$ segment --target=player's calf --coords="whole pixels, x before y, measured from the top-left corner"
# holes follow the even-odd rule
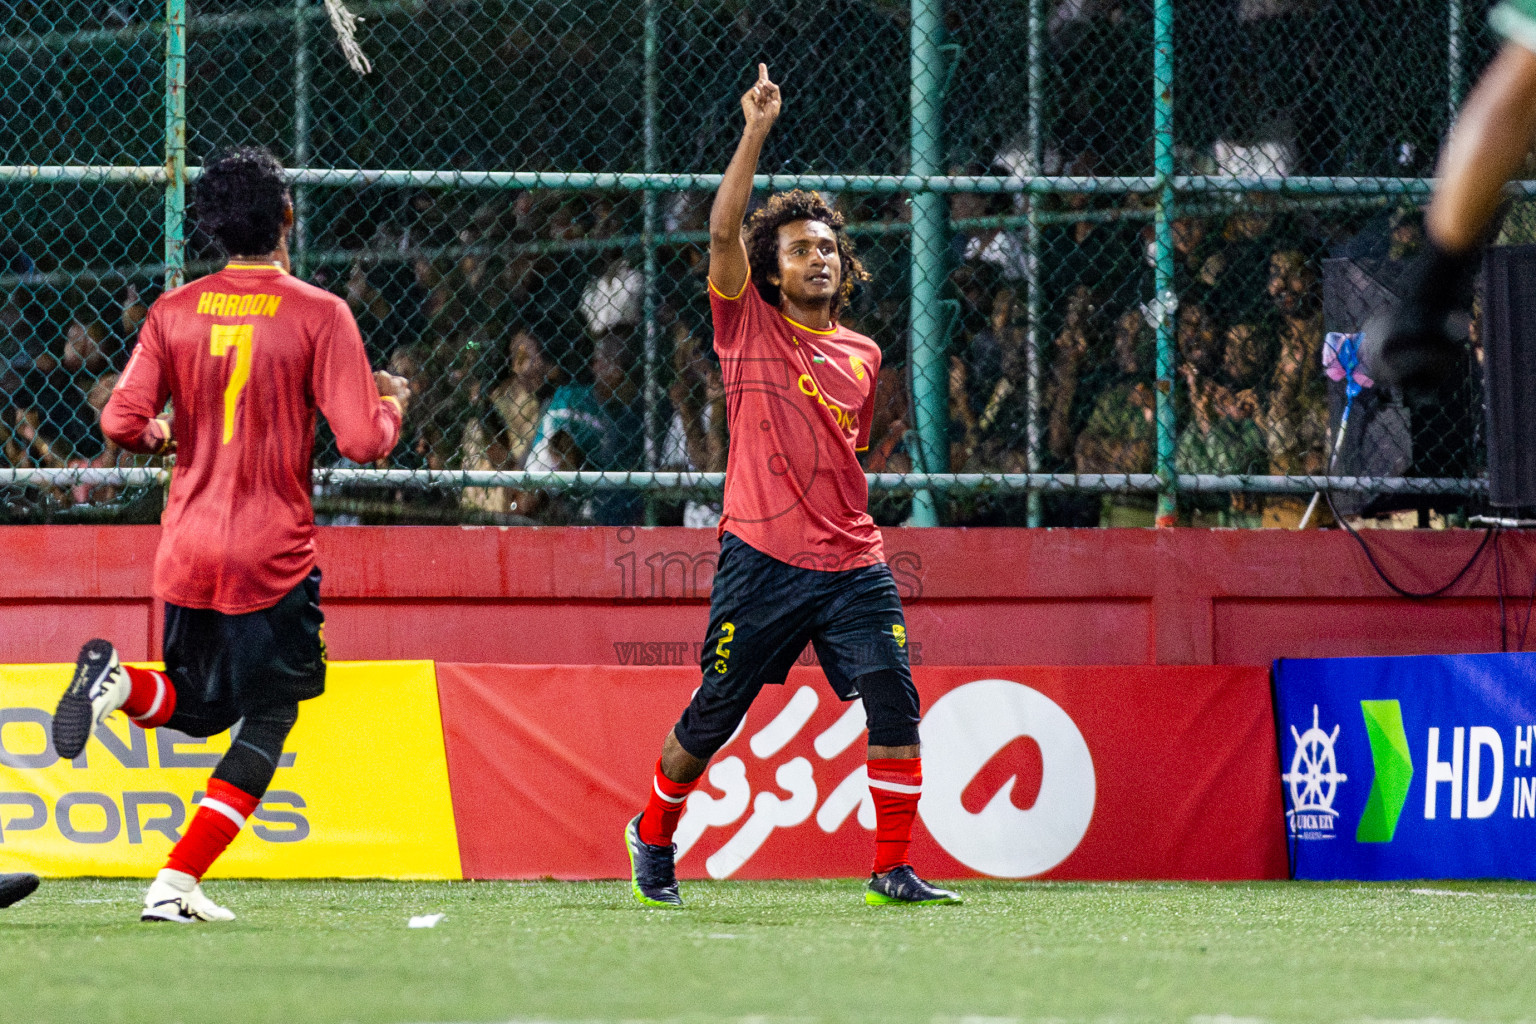
[[[922,791],[922,766],[917,725],[919,718],[918,698],[908,672],[886,669],[860,677],[859,684],[867,710],[871,754],[866,767],[870,795],[876,810],[876,852],[864,900],[870,905],[908,904],[927,905],[962,902],[958,894],[934,886],[918,877],[907,861],[912,829]]]
[[[872,758],[866,765],[869,791],[876,810],[876,852],[872,870],[875,875],[883,875],[906,863],[912,827],[921,795],[922,779],[921,758]]]
[[[179,922],[234,920],[234,914],[209,900],[202,892],[198,882],[240,832],[259,805],[278,764],[287,737],[297,718],[297,704],[276,704],[259,707],[247,713],[226,754],[215,771],[195,815],[146,894],[142,920]]]
[[[936,887],[918,877],[907,861],[912,826],[921,794],[922,776],[920,758],[872,758],[867,763],[868,785],[876,810],[876,852],[871,878],[866,888],[865,901],[867,905],[928,905],[961,903],[962,899],[957,893]]]
[[[208,783],[208,788],[184,834],[173,848],[166,864],[146,893],[141,920],[183,923],[233,920],[235,915],[211,901],[201,892],[200,879],[239,833],[261,799],[216,777]]]
[[[921,758],[871,758],[867,765],[870,793],[876,807],[876,852],[871,878],[866,889],[865,902],[870,905],[908,904],[925,905],[960,903],[963,899],[957,894],[934,886],[917,876],[907,861],[911,831],[922,789]]]

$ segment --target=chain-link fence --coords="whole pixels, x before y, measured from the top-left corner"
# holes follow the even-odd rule
[[[296,273],[347,298],[377,366],[409,378],[414,396],[401,444],[387,466],[350,466],[321,433],[316,511],[336,522],[712,523],[730,438],[706,292],[708,204],[740,131],[738,99],[764,60],[786,97],[759,169],[764,188],[820,188],[846,217],[870,275],[843,318],[884,350],[867,463],[879,522],[1036,525],[1295,524],[1323,478],[1349,512],[1415,507],[1451,513],[1482,500],[1481,400],[1475,367],[1434,406],[1411,410],[1371,386],[1352,399],[1351,435],[1336,443],[1348,381],[1328,336],[1358,329],[1364,295],[1388,302],[1395,269],[1420,243],[1419,207],[1452,112],[1493,48],[1484,0],[639,0],[383,0],[352,3],[371,73],[347,66],[321,0],[25,0],[0,7],[0,520],[154,519],[162,501],[158,462],[128,458],[101,437],[96,420],[148,307],[165,284],[218,268],[213,242],[196,230],[195,175],[203,158],[225,144],[265,143],[294,171]]]

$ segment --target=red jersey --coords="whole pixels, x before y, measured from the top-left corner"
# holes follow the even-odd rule
[[[749,279],[738,296],[728,298],[710,283],[715,349],[721,360],[730,436],[723,511],[719,526],[770,557],[806,568],[836,571],[884,562],[881,533],[868,513],[868,486],[855,452],[867,449],[881,352],[873,340],[843,327],[818,331],[792,321],[763,300]]]
[[[364,464],[389,454],[398,438],[402,415],[396,401],[378,395],[357,326],[344,300],[294,278],[274,265],[232,264],[224,270],[164,294],[149,311],[133,353],[102,415],[104,433],[130,452],[153,452],[164,442],[163,426],[154,420],[171,398],[177,454],[154,572],[156,597],[177,605],[240,614],[272,606],[308,575],[315,563],[313,515],[309,494],[316,407],[326,416],[344,456]]]

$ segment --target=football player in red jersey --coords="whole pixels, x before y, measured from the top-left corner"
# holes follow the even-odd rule
[[[740,98],[746,126],[716,196],[710,216],[709,293],[726,394],[730,437],[719,556],[701,665],[703,682],[663,746],[647,806],[625,829],[634,895],[647,906],[679,906],[672,838],[686,801],[714,754],[735,732],[763,684],[781,684],[808,642],[814,645],[829,682],[842,700],[863,699],[868,727],[868,781],[876,812],[876,856],[865,898],[868,904],[957,904],[960,896],[922,881],[907,862],[910,833],[921,789],[918,696],[909,669],[905,623],[897,589],[884,559],[880,532],[868,513],[868,485],[856,453],[867,448],[881,353],[874,341],[838,324],[838,315],[863,273],[839,216],[816,194],[799,190],[773,196],[742,230],[759,154],[781,106],[780,91],[760,64],[757,82]]]
[[[109,641],[86,642],[52,723],[53,744],[64,759],[79,755],[96,723],[118,708],[142,728],[167,727],[201,738],[240,725],[189,825],[146,894],[142,920],[179,922],[229,920],[235,916],[202,893],[200,879],[256,810],[273,776],[302,701],[322,694],[327,670],[309,488],[316,410],[325,415],[343,455],[363,464],[387,456],[397,442],[409,392],[404,379],[370,370],[359,331],[344,299],[291,277],[287,242],[295,220],[281,164],[264,148],[235,148],[206,162],[196,189],[198,220],[230,256],[225,269],[167,293],[150,308],[137,345],[102,415],[102,430],[127,451],[177,454],[154,570],[154,594],[165,602],[164,672],[124,667]],[[169,398],[174,417],[160,417]]]

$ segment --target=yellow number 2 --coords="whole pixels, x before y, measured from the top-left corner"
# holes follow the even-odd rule
[[[233,438],[235,426],[235,416],[238,400],[250,377],[252,354],[253,324],[228,325],[212,325],[210,352],[215,357],[224,357],[232,346],[236,351],[234,365],[224,392],[224,413],[222,442],[227,445]]]

